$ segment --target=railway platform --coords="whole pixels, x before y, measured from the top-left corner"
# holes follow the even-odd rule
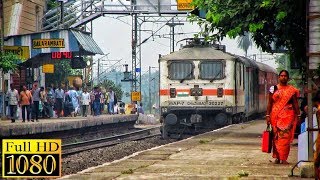
[[[220,129],[209,132],[180,141],[143,151],[113,162],[106,163],[102,165],[85,170],[76,174],[65,176],[59,179],[72,179],[76,180],[87,179],[237,179],[243,177],[249,179],[301,179],[298,177],[289,177],[292,167],[297,163],[298,149],[296,138],[291,146],[291,149],[288,161],[290,165],[276,164],[273,163],[274,159],[269,154],[261,152],[261,136],[262,132],[266,127],[264,120],[257,120],[245,123],[232,125]],[[299,169],[294,169],[294,175],[299,174]]]
[[[49,119],[39,119],[39,122],[22,122],[22,120],[18,120],[17,119],[15,123],[11,123],[11,120],[0,120],[0,137],[4,138],[4,137],[8,138],[9,137],[17,136],[30,135],[53,132],[64,131],[73,129],[77,129],[90,127],[109,124],[120,122],[126,122],[137,121],[139,115],[118,115],[104,115],[96,116],[80,117],[82,116],[74,117],[51,118]]]

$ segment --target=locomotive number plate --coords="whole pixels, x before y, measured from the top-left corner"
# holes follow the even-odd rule
[[[208,102],[204,101],[169,101],[168,104],[170,106],[223,106],[224,104],[224,102],[222,101],[206,101]]]

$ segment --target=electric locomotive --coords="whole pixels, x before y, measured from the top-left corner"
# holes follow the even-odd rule
[[[160,84],[160,106],[163,138],[174,134],[193,133],[202,128],[209,128],[220,127],[234,123],[242,122],[258,114],[265,112],[267,104],[267,94],[269,87],[277,83],[277,77],[276,70],[269,66],[249,59],[244,57],[238,56],[225,52],[225,46],[219,45],[209,44],[198,39],[187,39],[187,45],[180,50],[159,58]]]

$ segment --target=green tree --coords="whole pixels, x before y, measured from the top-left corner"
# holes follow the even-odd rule
[[[20,61],[18,57],[15,54],[11,53],[3,53],[2,57],[1,58],[0,64],[0,68],[2,69],[4,73],[8,73],[10,71],[14,71],[16,70],[18,66],[18,62]],[[0,55],[1,56],[1,53]]]
[[[54,73],[50,74],[46,74],[46,84],[53,84],[56,86],[57,86],[67,81],[67,77],[73,75],[82,75],[82,73],[80,69],[72,69],[70,65],[70,60],[60,60],[59,62],[55,63],[55,68]]]
[[[305,51],[306,47],[305,38],[306,40],[306,0],[299,1],[293,0],[282,1],[280,0],[245,0],[241,1],[233,0],[227,0],[223,1],[219,0],[193,0],[193,5],[199,9],[206,11],[206,19],[202,19],[194,15],[190,15],[190,22],[196,22],[202,29],[200,35],[204,36],[208,40],[215,40],[219,41],[228,36],[232,38],[243,35],[248,31],[252,36],[252,38],[256,45],[266,52],[273,52],[272,43],[276,48],[287,47],[291,60],[302,62],[306,61]]]
[[[55,0],[47,0],[47,10],[50,10],[58,7],[59,6],[59,2]]]
[[[243,36],[238,37],[237,41],[238,45],[238,48],[241,48],[245,53],[245,57],[247,57],[248,53],[247,55],[249,47],[253,45],[252,44],[251,37],[249,33],[245,32]]]
[[[285,55],[278,56],[275,61],[278,66],[277,71],[279,72],[284,69],[288,70],[290,77],[289,85],[290,84],[296,86],[294,87],[298,87],[303,83],[301,79],[301,72],[300,74],[299,70],[287,68],[290,64],[288,56],[288,55],[283,54]]]
[[[121,100],[124,92],[123,91],[120,84],[118,85],[117,85],[112,81],[107,79],[106,81],[105,79],[101,85],[102,86],[108,90],[108,89],[112,88],[115,93],[118,100]]]

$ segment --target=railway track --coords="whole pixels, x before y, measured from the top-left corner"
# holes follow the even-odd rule
[[[112,146],[129,141],[132,141],[139,140],[160,135],[160,126],[149,128],[148,128],[131,132],[113,136],[102,138],[85,141],[74,143],[73,143],[62,145],[62,156],[66,156],[93,149]]]

